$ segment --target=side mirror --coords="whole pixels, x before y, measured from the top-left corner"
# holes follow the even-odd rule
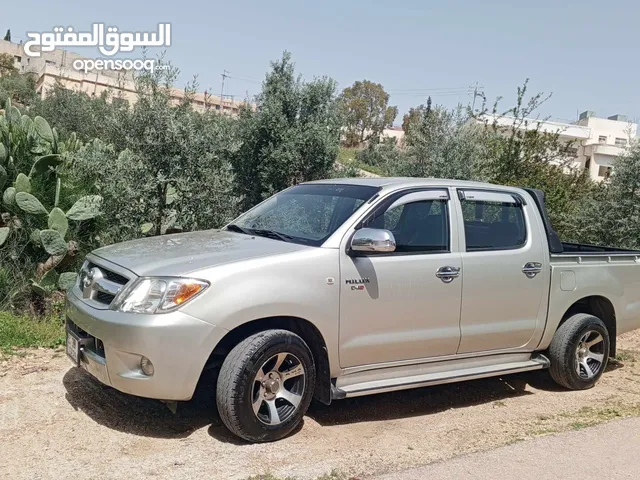
[[[395,251],[396,247],[396,243],[393,233],[385,229],[363,228],[358,230],[357,230],[351,240],[350,249],[353,252],[369,252],[386,253]]]

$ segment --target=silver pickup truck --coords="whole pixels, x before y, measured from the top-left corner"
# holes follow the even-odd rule
[[[555,381],[567,389],[588,389],[598,381],[616,347],[616,335],[640,327],[640,252],[561,242],[549,223],[541,191],[461,181],[385,178],[328,180],[296,185],[268,199],[221,229],[148,238],[100,248],[87,256],[77,284],[67,295],[67,352],[74,362],[104,383],[125,393],[172,402],[190,400],[205,369],[217,368],[216,402],[222,421],[234,434],[253,442],[278,440],[295,429],[314,397],[327,404],[336,399],[547,368]]]

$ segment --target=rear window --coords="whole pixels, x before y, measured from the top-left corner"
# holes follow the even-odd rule
[[[483,201],[464,199],[462,205],[467,251],[498,250],[518,249],[526,244],[526,229],[523,208],[519,203]]]

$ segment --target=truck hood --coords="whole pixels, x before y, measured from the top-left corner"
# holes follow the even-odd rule
[[[236,261],[303,250],[312,247],[261,237],[232,232],[216,230],[203,231],[159,236],[135,240],[100,248],[91,253],[125,268],[140,276],[181,276],[194,271]]]

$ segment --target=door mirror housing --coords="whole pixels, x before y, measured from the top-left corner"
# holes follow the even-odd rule
[[[396,242],[393,233],[390,231],[385,229],[363,228],[356,231],[351,240],[350,245],[350,251],[354,253],[385,253],[394,252],[396,248]]]

